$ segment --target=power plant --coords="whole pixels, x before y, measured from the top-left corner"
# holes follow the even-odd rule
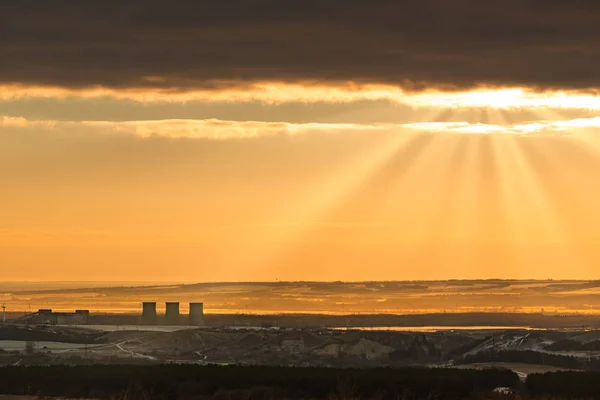
[[[143,325],[156,325],[158,321],[156,307],[156,302],[142,302],[142,314],[141,321]]]
[[[189,314],[188,318],[184,318],[180,312],[180,302],[165,302],[165,314],[161,321],[157,313],[157,302],[143,302],[141,320],[142,325],[181,325],[202,326],[204,325],[204,316],[203,303],[189,303]]]
[[[40,309],[36,312],[28,313],[10,321],[14,323],[26,322],[25,323],[41,325],[90,325],[121,324],[125,325],[130,324],[184,326],[205,326],[203,302],[195,302],[189,303],[189,315],[181,315],[180,302],[165,302],[165,314],[160,316],[157,312],[157,302],[142,302],[142,309],[141,316],[129,315],[118,316],[102,315],[90,315],[90,310],[76,310],[73,312],[57,312],[50,309]],[[0,315],[0,322],[3,321],[4,315]]]
[[[195,326],[202,326],[205,324],[204,319],[203,303],[189,303],[189,324]]]
[[[165,323],[169,325],[179,325],[180,319],[179,302],[167,302],[166,304],[165,319]]]

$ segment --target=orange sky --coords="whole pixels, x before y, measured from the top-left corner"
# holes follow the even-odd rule
[[[2,185],[0,215],[0,280],[123,280],[140,281],[373,280],[475,278],[597,278],[600,255],[600,187],[597,183],[600,166],[600,98],[587,94],[560,92],[535,93],[517,89],[446,93],[428,92],[407,94],[388,88],[307,87],[270,84],[242,94],[225,92],[211,101],[198,92],[185,98],[153,92],[131,95],[126,92],[61,92],[56,89],[4,87],[0,92],[0,181]]]
[[[501,2],[462,0],[378,1],[229,1],[164,3],[141,0],[98,2],[63,0],[61,8],[47,2],[5,1],[0,8],[0,281],[160,281],[391,280],[469,278],[599,279],[600,251],[600,81],[597,67],[600,63],[600,2],[505,0]]]

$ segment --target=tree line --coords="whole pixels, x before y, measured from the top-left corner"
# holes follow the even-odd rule
[[[225,398],[234,399],[237,393],[243,393],[242,398],[330,399],[336,397],[395,399],[402,398],[407,400],[433,398],[441,400],[467,399],[500,386],[514,387],[519,385],[518,375],[506,370],[485,370],[481,371],[440,368],[388,368],[354,369],[317,368],[217,366],[177,365],[172,364],[151,366],[111,365],[31,367],[13,366],[0,368],[0,394],[51,396],[73,398],[126,398],[130,400],[145,398],[159,399]]]

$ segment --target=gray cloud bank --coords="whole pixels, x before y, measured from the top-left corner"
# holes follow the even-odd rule
[[[0,9],[0,84],[46,85],[76,88],[97,85],[113,88],[157,88],[177,91],[242,86],[258,81],[268,81],[333,83],[338,82],[376,83],[398,85],[408,89],[435,88],[468,88],[481,85],[527,86],[536,88],[600,89],[600,77],[596,70],[600,60],[600,3],[596,0],[515,0],[493,1],[469,0],[372,0],[288,0],[238,0],[165,2],[155,0],[107,1],[97,2],[76,0],[30,1],[1,1]]]

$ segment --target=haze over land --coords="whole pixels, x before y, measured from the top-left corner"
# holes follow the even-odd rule
[[[81,308],[99,312],[139,314],[142,301],[158,301],[159,312],[164,312],[164,301],[181,301],[182,312],[187,312],[187,302],[204,302],[208,314],[272,314],[295,313],[334,314],[396,314],[480,312],[499,313],[592,314],[600,314],[600,281],[508,281],[492,280],[486,281],[354,282],[350,283],[334,282],[197,283],[192,284],[116,287],[101,287],[107,284],[85,286],[46,284],[46,290],[38,284],[12,284],[0,283],[0,300],[6,300],[10,311],[35,311],[39,308],[70,311]]]

